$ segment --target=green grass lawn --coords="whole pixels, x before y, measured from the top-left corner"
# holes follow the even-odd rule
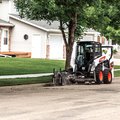
[[[120,77],[120,70],[116,71],[114,73],[115,78],[116,77]],[[114,69],[120,69],[120,66],[116,65],[115,67],[114,65]]]
[[[23,58],[0,58],[0,75],[12,75],[27,74],[42,73],[47,73],[51,72],[49,73],[53,72],[53,68],[60,70],[58,69],[60,68],[64,69],[64,61],[60,60],[51,60],[39,59]],[[115,76],[120,76],[120,71],[116,71],[115,74]],[[115,69],[120,69],[120,66],[115,66]]]
[[[115,77],[120,77],[120,71],[115,71],[114,74]]]
[[[23,58],[0,58],[0,75],[13,75],[26,74],[43,73],[49,73],[53,72],[53,68],[57,69],[58,71],[59,69],[60,68],[64,69],[64,61],[60,60],[47,60],[39,59]],[[27,78],[23,78],[9,79],[0,79],[0,86],[8,86],[17,85],[30,84],[43,83],[47,83],[52,81],[52,76],[48,76],[46,77]],[[115,77],[120,77],[120,71],[115,71]],[[115,66],[115,69],[120,69],[120,66]]]
[[[12,75],[27,74],[42,73],[46,73],[53,72],[53,68],[57,69],[58,71],[60,68],[64,69],[64,61],[60,60],[47,60],[39,59],[23,58],[0,58],[0,75]],[[45,76],[43,77],[39,77],[27,78],[23,78],[7,79],[0,79],[0,86],[8,86],[19,85],[30,84],[45,83],[52,82],[52,76]]]
[[[44,83],[49,83],[50,82],[51,84],[52,80],[52,76],[43,76],[45,77],[41,77],[27,78],[21,78],[7,79],[0,79],[0,87],[3,86],[9,86],[20,85],[31,84]]]
[[[115,65],[114,68],[115,69],[120,69],[120,66],[119,65]]]
[[[53,68],[57,69],[61,68],[64,69],[64,61],[60,60],[47,60],[39,59],[23,58],[0,58],[0,75],[12,75],[27,74],[42,73],[49,73],[53,72]]]

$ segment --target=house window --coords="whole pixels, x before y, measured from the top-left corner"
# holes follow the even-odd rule
[[[4,45],[7,45],[8,43],[8,30],[5,30],[4,33]]]

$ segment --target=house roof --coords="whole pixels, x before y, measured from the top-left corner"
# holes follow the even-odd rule
[[[31,20],[23,18],[22,19],[19,15],[13,14],[8,15],[10,16],[10,18],[17,20],[32,26],[37,28],[40,29],[41,29],[48,32],[57,32],[61,33],[61,31],[59,29],[59,24],[61,24],[57,21],[53,21],[50,25],[50,23],[48,23],[48,21],[43,20],[39,21],[35,20]],[[83,33],[86,34],[91,34],[94,35],[92,34],[100,35],[100,33],[91,28],[89,29],[88,29]],[[64,32],[69,32],[67,30]]]
[[[14,19],[22,22],[28,24],[32,26],[43,30],[49,32],[61,32],[59,29],[59,22],[57,21],[52,22],[51,24],[44,20],[39,21],[33,20],[29,20],[24,18],[20,18],[20,16],[15,14],[11,14],[9,15],[11,19],[12,17]]]
[[[3,26],[7,27],[5,26],[9,27],[13,27],[14,25],[8,22],[1,19],[0,20],[0,26],[1,26],[5,27]]]
[[[90,35],[100,35],[101,33],[94,30],[95,29],[90,28],[88,29],[84,32],[84,35],[87,35],[85,34]]]

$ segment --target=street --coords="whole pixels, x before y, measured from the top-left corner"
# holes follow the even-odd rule
[[[115,78],[117,79],[114,79],[112,84],[90,85],[79,85],[61,86],[47,87],[43,87],[39,84],[33,85],[29,85],[9,87],[1,87],[0,90],[0,120],[119,120],[120,118],[120,78]]]

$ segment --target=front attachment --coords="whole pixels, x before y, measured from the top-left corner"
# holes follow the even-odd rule
[[[54,71],[53,80],[53,84],[58,86],[62,85],[66,85],[71,84],[70,80],[69,76],[70,77],[69,73],[65,71],[61,71],[57,72],[59,71]]]

